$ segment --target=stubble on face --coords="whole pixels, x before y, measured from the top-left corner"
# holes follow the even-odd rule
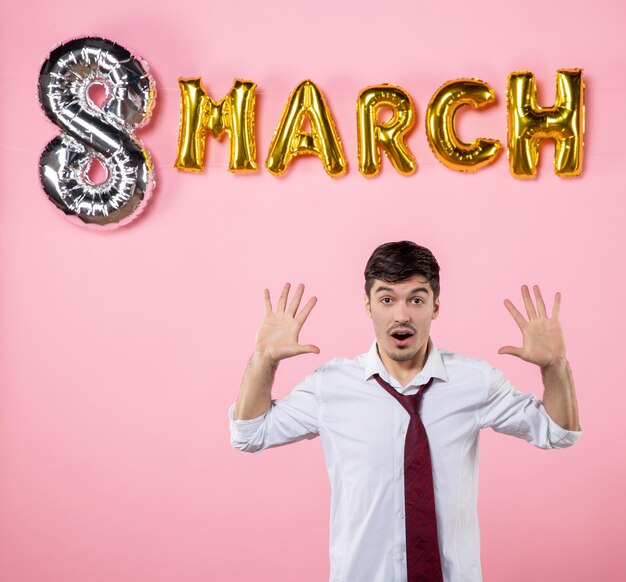
[[[402,348],[397,348],[398,351],[387,352],[387,355],[393,360],[399,362],[407,361],[412,360],[416,356],[419,351],[417,348],[409,351]]]

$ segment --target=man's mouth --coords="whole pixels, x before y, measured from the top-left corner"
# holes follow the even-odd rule
[[[413,337],[414,333],[406,328],[401,330],[397,330],[392,333],[391,336],[394,342],[397,346],[401,347],[409,343],[410,339]]]

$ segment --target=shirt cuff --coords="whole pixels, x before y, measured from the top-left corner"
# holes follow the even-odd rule
[[[583,434],[583,430],[576,431],[568,430],[558,425],[550,416],[544,408],[544,410],[549,422],[549,440],[552,447],[557,448],[563,448],[571,446],[575,444]]]
[[[258,417],[251,419],[234,419],[234,415],[235,403],[233,403],[229,409],[228,414],[230,422],[231,441],[235,447],[237,443],[247,443],[257,432],[259,428],[263,423],[264,419],[267,414],[267,411]]]

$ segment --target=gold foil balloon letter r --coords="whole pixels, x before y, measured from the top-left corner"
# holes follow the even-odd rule
[[[411,175],[416,169],[416,163],[415,158],[406,144],[406,137],[412,129],[415,123],[415,109],[410,95],[399,87],[389,84],[367,87],[359,95],[357,101],[357,120],[359,169],[362,174],[369,177],[377,175],[381,166],[380,145],[396,170],[402,175]],[[389,108],[393,111],[391,118],[385,121],[380,121],[379,117],[383,108]]]

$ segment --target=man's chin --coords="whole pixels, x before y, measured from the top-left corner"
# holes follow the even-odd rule
[[[387,353],[392,360],[400,362],[412,360],[417,355],[417,350],[412,349],[402,350],[397,348]]]

